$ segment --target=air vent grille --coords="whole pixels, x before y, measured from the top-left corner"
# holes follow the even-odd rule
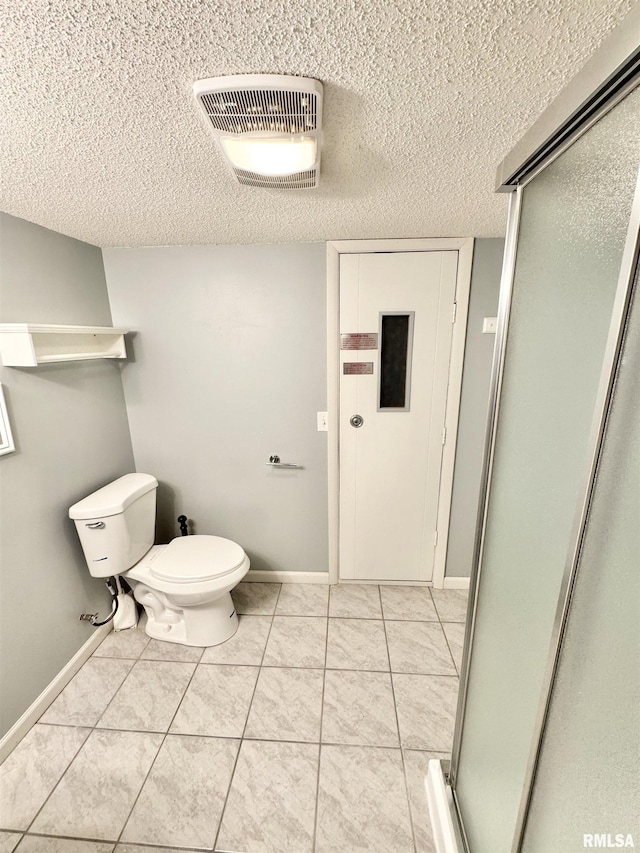
[[[253,172],[234,169],[233,170],[239,182],[244,185],[264,188],[285,189],[296,189],[315,188],[318,184],[318,179],[317,170],[313,169],[287,176],[278,177],[261,175]]]
[[[248,186],[276,189],[312,189],[319,185],[321,154],[321,135],[323,104],[323,87],[319,80],[293,75],[241,74],[202,79],[193,83],[193,91],[198,107],[206,117],[208,128],[220,145],[222,153],[239,183]],[[262,174],[247,169],[261,168],[257,163],[263,163],[264,171],[280,171],[273,162],[255,161],[240,158],[232,152],[228,143],[222,144],[224,137],[242,137],[253,140],[253,146],[247,144],[243,150],[260,150],[259,138],[302,142],[301,150],[311,153],[310,139],[315,142],[315,160],[312,164],[309,157],[294,163],[291,168],[305,168],[294,175],[275,176]],[[276,148],[270,150],[266,144],[260,154],[277,152]]]
[[[236,134],[261,131],[296,134],[308,133],[317,130],[317,97],[314,93],[305,92],[251,89],[253,90],[238,90],[201,94],[200,101],[214,128],[219,131]]]

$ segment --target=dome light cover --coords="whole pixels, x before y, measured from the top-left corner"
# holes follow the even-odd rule
[[[224,153],[235,168],[265,176],[289,176],[311,169],[316,161],[317,147],[316,139],[302,136],[269,137],[223,136],[220,141]]]
[[[323,87],[319,81],[309,78],[281,75],[234,75],[197,81],[193,87],[195,97],[234,174],[241,184],[269,188],[300,189],[317,187],[319,179]]]

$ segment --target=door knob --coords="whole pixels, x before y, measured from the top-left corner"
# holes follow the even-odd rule
[[[354,414],[350,419],[350,424],[355,428],[359,428],[363,425],[364,421],[363,417],[358,414]]]

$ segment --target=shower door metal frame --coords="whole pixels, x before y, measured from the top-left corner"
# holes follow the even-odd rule
[[[607,339],[588,444],[588,467],[580,486],[578,502],[569,539],[569,545],[552,632],[540,703],[536,719],[519,812],[517,818],[512,853],[519,853],[523,842],[528,814],[556,677],[575,586],[595,488],[622,350],[629,313],[637,275],[638,255],[640,247],[640,174],[639,170]]]
[[[500,289],[495,343],[490,388],[483,467],[472,571],[470,579],[467,629],[465,633],[452,754],[447,781],[450,786],[459,830],[467,852],[469,847],[455,788],[462,740],[464,718],[468,695],[470,662],[475,630],[478,599],[478,589],[481,572],[485,533],[499,411],[513,285],[521,210],[522,191],[517,187],[509,199],[508,219]]]
[[[463,728],[460,724],[464,717],[468,694],[470,661],[476,622],[478,590],[482,567],[482,560],[496,437],[512,294],[521,209],[522,193],[518,187],[509,200],[508,220],[500,288],[496,334],[490,388],[489,405],[485,441],[484,457],[474,549],[473,566],[470,579],[469,596],[469,606],[463,650],[463,654],[454,737],[449,775],[449,780],[457,807],[455,788]]]
[[[469,597],[469,602],[452,755],[448,775],[458,827],[466,852],[469,848],[456,789],[469,687],[469,677],[478,605],[478,597],[504,368],[516,264],[523,191],[527,184],[549,165],[640,84],[640,9],[639,5],[625,19],[560,95],[547,109],[497,169],[498,191],[511,192],[499,302],[497,330],[492,369],[483,469]],[[579,563],[616,376],[640,252],[640,178],[639,174],[620,271],[589,440],[589,457],[572,528],[550,645],[540,701],[514,834],[512,853],[519,853],[522,846],[531,798],[573,591],[579,570]]]
[[[610,34],[578,73],[549,105],[498,166],[496,174],[496,192],[511,192],[518,186],[524,186],[567,148],[597,120],[635,87],[640,70],[640,7],[636,6]]]

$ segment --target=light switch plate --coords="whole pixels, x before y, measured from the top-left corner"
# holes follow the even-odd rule
[[[317,431],[328,431],[328,412],[317,412]]]
[[[482,333],[488,333],[495,334],[497,327],[497,317],[484,317],[483,322]]]

